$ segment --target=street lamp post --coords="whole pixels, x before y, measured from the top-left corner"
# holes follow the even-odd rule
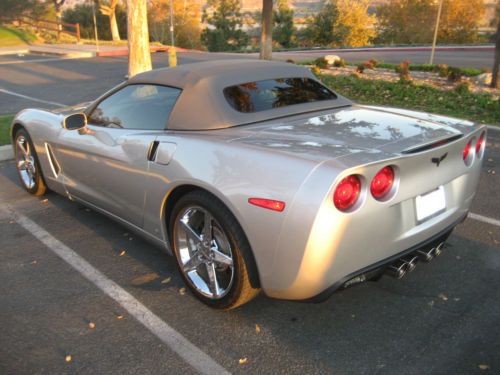
[[[174,34],[174,22],[173,11],[173,2],[174,1],[170,0],[170,30],[171,46],[169,49],[169,66],[174,68],[177,64],[177,59],[175,47]]]
[[[100,51],[99,50],[99,45],[97,27],[96,17],[95,8],[95,2],[92,0],[92,5],[93,19],[94,29],[96,45],[96,52]]]
[[[429,64],[433,65],[435,51],[438,33],[439,25],[441,14],[443,2],[443,0],[439,0],[439,3],[437,16],[434,34],[432,48],[431,53],[430,60]]]

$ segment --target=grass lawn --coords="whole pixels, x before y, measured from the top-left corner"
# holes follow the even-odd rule
[[[9,115],[5,116],[0,116],[0,146],[4,145],[9,144],[11,143],[9,131],[11,122],[14,117],[15,116]]]
[[[0,47],[20,46],[34,42],[37,37],[24,31],[5,27],[6,26],[0,26]]]
[[[328,86],[343,95],[359,103],[366,104],[391,106],[422,111],[445,115],[471,120],[479,123],[500,124],[500,100],[489,94],[477,94],[466,92],[440,90],[426,85],[419,85],[389,82],[380,80],[367,80],[351,76],[342,76],[320,75],[321,80]]]
[[[20,30],[18,30],[11,28],[7,28],[0,25],[0,47],[16,46],[28,44],[36,40],[36,37],[33,35]]]

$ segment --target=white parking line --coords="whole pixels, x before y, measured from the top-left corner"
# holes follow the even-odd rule
[[[499,226],[500,226],[500,220],[495,219],[484,216],[477,214],[473,213],[469,213],[468,216],[469,217],[475,220],[481,221],[492,225]]]
[[[79,59],[83,57],[68,57],[56,58],[52,57],[50,58],[37,59],[29,60],[9,60],[1,62],[0,61],[0,65],[20,64],[35,63],[48,62],[65,60],[74,59]]]
[[[35,101],[56,106],[58,107],[62,107],[66,106],[65,104],[57,103],[58,102],[47,101],[40,99],[21,94],[17,93],[7,90],[0,88],[0,92],[3,93],[10,95],[19,97],[27,99],[33,101]]]
[[[10,210],[6,213],[13,217],[18,224],[28,231],[52,251],[125,309],[131,315],[185,361],[200,373],[205,374],[230,374],[227,370],[194,345],[178,332],[161,319],[116,283],[108,278],[84,259],[37,224],[25,216]]]

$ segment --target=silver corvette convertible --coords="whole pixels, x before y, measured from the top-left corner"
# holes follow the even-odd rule
[[[358,105],[325,87],[306,69],[292,64],[243,60],[232,60],[190,64],[138,74],[87,105],[56,110],[25,109],[16,116],[11,127],[19,177],[26,191],[39,197],[48,189],[80,202],[115,219],[172,254],[186,284],[197,298],[213,307],[227,309],[242,305],[262,290],[269,297],[292,300],[322,300],[336,290],[388,274],[400,278],[415,268],[417,262],[429,261],[441,253],[446,236],[466,217],[477,187],[486,141],[486,128],[467,121],[406,110]]]

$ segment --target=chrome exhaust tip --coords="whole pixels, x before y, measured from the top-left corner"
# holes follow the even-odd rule
[[[400,279],[405,276],[405,275],[407,271],[407,266],[406,262],[399,260],[392,264],[387,267],[383,272],[394,278],[399,279]]]
[[[429,250],[418,250],[416,253],[417,257],[421,260],[425,262],[430,262],[434,257],[436,248],[432,248]]]
[[[418,257],[413,255],[410,255],[400,260],[406,264],[406,272],[411,272],[416,268],[416,264],[418,260]]]
[[[444,242],[440,243],[434,250],[434,256],[438,256],[442,254],[442,251],[444,247]]]

